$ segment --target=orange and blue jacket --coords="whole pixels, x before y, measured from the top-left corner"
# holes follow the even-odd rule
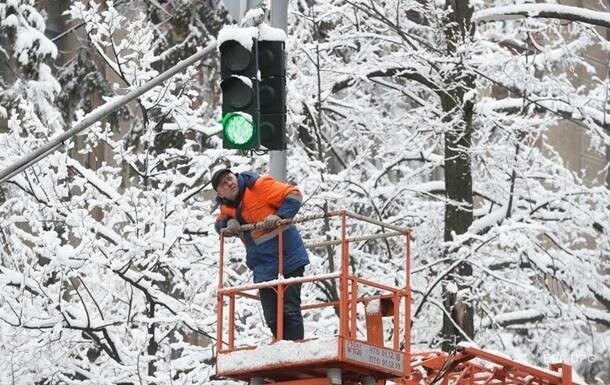
[[[229,220],[233,218],[238,220],[242,225],[259,222],[268,216],[274,214],[283,219],[294,217],[300,208],[302,201],[302,195],[297,187],[277,181],[272,176],[261,176],[254,172],[236,173],[239,191],[236,199],[232,201],[218,197],[217,202],[220,208],[220,213],[216,220],[215,228],[217,232],[226,227]],[[253,271],[254,283],[276,279],[278,275],[278,228],[258,229],[242,233],[241,237],[246,249],[246,264]],[[287,274],[310,263],[300,234],[294,225],[282,226],[283,250],[283,273]]]

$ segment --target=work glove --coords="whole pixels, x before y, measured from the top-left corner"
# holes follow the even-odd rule
[[[231,218],[227,223],[225,234],[231,236],[235,236],[239,234],[239,229],[241,225],[238,220]]]
[[[272,214],[272,215],[267,216],[263,221],[265,227],[271,227],[277,224],[277,222],[283,219],[277,215]]]

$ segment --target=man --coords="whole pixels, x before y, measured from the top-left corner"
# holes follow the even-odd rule
[[[246,251],[246,264],[253,272],[255,283],[278,279],[278,228],[271,226],[283,219],[293,218],[300,208],[302,200],[302,195],[297,187],[280,182],[269,176],[261,176],[254,172],[233,173],[230,169],[221,169],[214,173],[211,180],[212,185],[217,194],[216,200],[220,208],[220,213],[217,218],[215,226],[217,232],[224,228],[226,234],[239,236],[244,243]],[[298,277],[303,276],[305,266],[310,262],[299,232],[294,225],[282,226],[283,246],[283,272],[285,278]],[[301,312],[300,283],[285,287],[283,314],[283,338],[287,340],[299,340],[304,338],[303,316]],[[277,294],[275,288],[266,288],[258,290],[266,323],[277,339]],[[256,223],[263,221],[268,227],[240,233],[238,230],[241,225]]]

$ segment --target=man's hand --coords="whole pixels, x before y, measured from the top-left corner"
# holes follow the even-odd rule
[[[238,220],[231,218],[227,223],[225,234],[231,236],[235,236],[239,234],[239,229],[241,225]]]
[[[277,224],[282,218],[277,215],[272,214],[272,215],[267,216],[263,221],[265,227],[271,227]]]

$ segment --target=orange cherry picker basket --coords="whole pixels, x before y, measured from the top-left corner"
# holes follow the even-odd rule
[[[389,382],[406,385],[424,385],[439,384],[476,385],[493,384],[573,385],[571,367],[566,364],[552,364],[549,369],[537,368],[473,346],[458,346],[456,354],[448,354],[441,351],[411,352],[411,257],[410,252],[411,230],[388,224],[349,211],[341,211],[322,215],[304,216],[294,220],[280,221],[279,227],[315,220],[340,220],[338,238],[305,244],[310,249],[339,246],[340,262],[336,272],[284,279],[282,268],[282,231],[279,231],[279,280],[234,286],[225,285],[225,236],[221,231],[218,290],[217,295],[217,353],[216,376],[245,381],[253,385],[270,384],[295,385],[333,385],[346,384],[380,385]],[[318,311],[325,307],[338,308],[337,335],[306,339],[302,341],[283,341],[283,292],[290,284],[338,283],[338,300],[303,304],[302,311]],[[403,285],[395,286],[356,274],[350,264],[354,257],[350,252],[350,244],[398,237],[404,253],[404,277],[394,277]],[[257,300],[257,290],[263,288],[275,288],[278,298],[277,341],[253,345],[242,344],[236,337],[236,304],[238,300]],[[365,234],[348,234],[348,230],[357,226],[349,226],[349,221],[377,227],[376,231]],[[242,226],[242,232],[265,226],[260,224]],[[391,338],[385,340],[384,331],[389,329]]]

